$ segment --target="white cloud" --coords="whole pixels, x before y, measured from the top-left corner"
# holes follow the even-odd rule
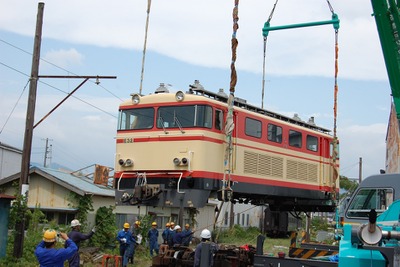
[[[64,49],[54,50],[47,51],[43,58],[47,61],[52,63],[60,67],[66,68],[75,66],[76,65],[81,65],[83,62],[84,56],[75,49],[73,48],[68,49],[68,50]]]
[[[232,15],[233,3],[229,1],[198,0],[194,1],[171,0],[167,1],[153,1],[151,7],[147,49],[193,64],[210,67],[229,68],[231,54],[230,45],[232,30]],[[142,50],[143,46],[147,5],[146,1],[120,1],[111,4],[107,1],[83,1],[74,0],[66,2],[59,1],[46,3],[44,17],[43,36],[78,44],[85,44]],[[386,75],[374,20],[371,16],[372,8],[362,0],[350,1],[330,1],[341,21],[339,36],[340,53],[339,60],[341,78],[385,80]],[[332,25],[310,28],[270,32],[267,46],[268,72],[281,75],[318,75],[330,77],[333,72],[333,52],[334,34]],[[272,9],[273,2],[254,0],[239,3],[238,54],[237,69],[258,73],[262,70],[262,28]],[[331,13],[325,1],[315,0],[302,1],[288,0],[278,4],[271,22],[271,26],[283,25],[306,22],[312,22],[331,19]],[[19,0],[6,3],[2,0],[3,4],[0,13],[0,29],[23,34],[33,35],[34,31],[32,27],[35,23],[36,3]],[[67,54],[76,60],[83,60],[72,49]],[[77,63],[70,58],[68,64]]]

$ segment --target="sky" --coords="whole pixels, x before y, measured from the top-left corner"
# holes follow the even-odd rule
[[[76,170],[95,164],[114,166],[116,128],[119,104],[133,93],[139,93],[145,35],[147,0],[118,1],[90,0],[80,1],[45,1],[39,75],[64,75],[117,76],[117,79],[102,79],[98,85],[91,79],[34,129],[31,162],[44,163],[46,138],[51,146],[51,161]],[[340,28],[338,34],[339,51],[337,135],[340,141],[340,174],[352,178],[359,178],[359,163],[362,158],[362,178],[376,173],[385,168],[385,140],[391,102],[390,89],[370,0],[334,1],[330,3],[340,20]],[[150,10],[142,89],[143,94],[150,94],[162,83],[168,84],[171,90],[187,90],[196,79],[208,90],[217,92],[220,87],[229,90],[231,57],[232,13],[234,1],[196,0],[152,0]],[[313,116],[317,125],[333,130],[334,47],[335,35],[332,24],[323,26],[272,31],[268,35],[265,57],[265,69],[264,108],[289,116],[296,114],[306,121]],[[39,2],[22,0],[0,1],[0,135],[0,142],[22,149],[23,143],[36,20]],[[239,28],[236,36],[238,40],[236,65],[238,80],[235,90],[235,96],[245,99],[250,103],[261,106],[264,55],[262,29],[271,12],[276,0],[248,0],[238,2]],[[330,20],[332,15],[326,0],[280,0],[277,4],[271,20],[271,26]],[[35,115],[35,123],[43,117],[83,80],[82,79],[39,79]]]

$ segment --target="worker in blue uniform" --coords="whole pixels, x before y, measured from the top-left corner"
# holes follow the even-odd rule
[[[195,250],[194,267],[199,267],[201,262],[201,258],[202,244],[205,243],[209,243],[210,247],[208,261],[207,265],[209,266],[213,266],[214,262],[214,255],[215,253],[218,249],[218,245],[213,242],[209,241],[211,240],[211,233],[208,229],[204,229],[201,233],[200,235],[201,239],[201,243],[197,245],[196,249]]]
[[[88,239],[92,237],[95,232],[95,226],[88,234],[84,234],[80,232],[81,223],[76,219],[75,219],[71,221],[71,225],[72,231],[68,233],[68,237],[77,245],[78,249],[76,253],[69,259],[68,258],[69,266],[70,267],[79,267],[80,265],[80,257],[79,252],[80,242]]]
[[[190,231],[183,233],[181,228],[178,224],[174,229],[175,231],[175,235],[173,237],[173,246],[181,246],[184,239],[184,238],[188,237],[194,233],[191,231]]]
[[[64,233],[60,233],[60,237],[65,240],[65,248],[55,249],[57,233],[55,230],[46,230],[43,235],[43,239],[37,246],[35,250],[35,254],[38,260],[41,267],[49,267],[47,266],[56,267],[63,267],[64,263],[67,259],[71,258],[78,249],[75,243]]]
[[[155,222],[152,223],[152,227],[148,232],[148,236],[150,247],[150,256],[153,257],[153,250],[158,256],[159,250],[158,239],[159,233],[157,227],[157,223]]]
[[[123,267],[127,267],[129,258],[133,253],[134,247],[136,241],[135,240],[130,230],[130,226],[129,223],[124,223],[123,227],[125,227],[117,233],[117,240],[119,241],[120,245],[120,255],[123,259]]]
[[[191,228],[190,230],[190,226],[187,222],[187,224],[185,224],[185,228],[186,229],[182,230],[183,235],[185,235],[185,236],[182,240],[182,245],[185,246],[189,246],[192,240],[193,235],[191,234],[187,235],[188,232],[192,232]]]

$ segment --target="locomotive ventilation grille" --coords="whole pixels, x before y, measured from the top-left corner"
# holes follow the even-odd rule
[[[284,178],[285,163],[285,159],[282,157],[277,157],[248,151],[244,151],[244,173],[257,175],[264,176],[268,176],[278,178]],[[314,163],[307,163],[294,160],[286,159],[286,179],[298,181],[303,181],[308,182],[317,183],[318,179],[318,165]]]

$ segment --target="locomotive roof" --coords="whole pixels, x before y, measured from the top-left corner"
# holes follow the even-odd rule
[[[266,116],[290,123],[296,125],[327,134],[331,132],[331,130],[318,126],[314,123],[308,123],[303,121],[299,118],[293,118],[267,110],[268,109],[263,109],[251,104],[248,104],[246,100],[236,97],[234,99],[234,106],[253,112],[265,115]],[[192,95],[196,95],[201,96],[221,102],[226,103],[228,102],[228,96],[224,93],[216,93],[206,90],[202,87],[191,86],[189,90],[185,94]],[[168,94],[168,91],[161,91],[150,95],[154,96],[158,94]],[[127,101],[122,104],[123,105],[127,104],[132,102],[131,101]]]
[[[300,119],[291,118],[268,110],[260,108],[254,105],[248,104],[246,100],[242,99],[243,98],[234,97],[234,106],[235,106],[254,112],[262,114],[274,118],[307,128],[325,133],[329,133],[330,131],[329,129],[323,128],[313,124],[305,122]],[[225,94],[221,94],[208,91],[203,88],[193,88],[195,87],[189,89],[188,93],[198,95],[202,95],[206,97],[214,99],[221,102],[227,103],[229,97]]]

